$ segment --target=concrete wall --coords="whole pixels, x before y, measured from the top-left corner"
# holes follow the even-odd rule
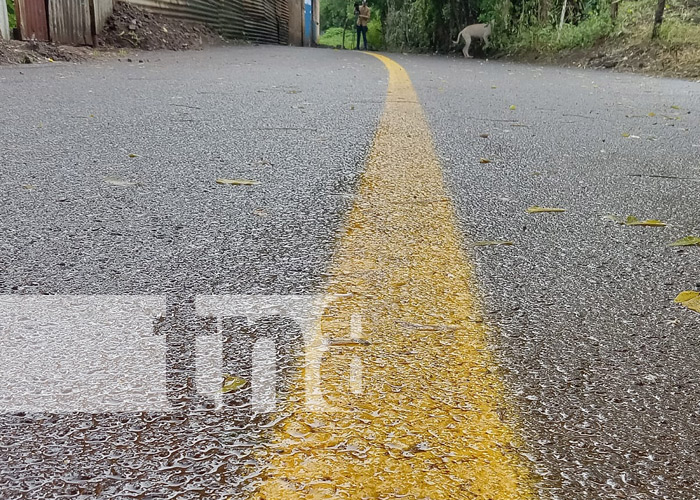
[[[289,10],[289,37],[288,44],[295,46],[303,46],[303,40],[304,22],[303,20],[304,0],[288,0]]]

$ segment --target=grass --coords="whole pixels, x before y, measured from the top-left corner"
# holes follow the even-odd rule
[[[320,45],[329,46],[334,48],[343,46],[343,28],[335,27],[326,30],[321,36],[319,42]],[[354,29],[347,29],[345,32],[345,49],[354,49],[356,42],[354,37],[356,36]]]
[[[383,48],[384,44],[382,30],[382,22],[375,16],[368,24],[368,28],[367,39],[369,48],[373,50],[378,50]],[[320,45],[328,46],[338,48],[343,46],[343,28],[339,27],[333,27],[326,30],[321,36],[319,42]],[[345,32],[345,49],[352,49],[356,47],[356,33],[354,27],[349,27]]]

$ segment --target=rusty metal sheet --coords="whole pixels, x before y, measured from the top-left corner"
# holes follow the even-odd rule
[[[29,40],[33,39],[41,41],[49,41],[49,33],[47,12],[45,0],[16,0],[15,5],[17,17],[17,23],[20,30],[20,35],[23,40]]]
[[[63,44],[80,45],[92,45],[90,0],[49,0],[49,25],[52,41]]]

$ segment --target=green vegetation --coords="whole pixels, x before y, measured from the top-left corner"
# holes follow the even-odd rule
[[[492,41],[494,52],[512,54],[556,54],[568,49],[588,49],[604,45],[608,48],[622,49],[632,47],[639,51],[650,49],[670,53],[677,59],[687,60],[688,50],[699,51],[696,58],[700,65],[700,0],[581,0],[368,0],[373,12],[373,24],[370,28],[371,45],[375,48],[385,47],[396,50],[437,51],[446,52],[454,49],[451,41],[464,26],[477,22],[491,22],[493,27]],[[353,0],[321,0],[321,23],[325,33],[321,43],[334,46],[342,45],[342,35],[338,38],[338,27],[346,26],[352,32],[354,23]],[[652,41],[652,28],[661,20],[656,39]],[[678,56],[678,50],[684,53],[683,57]]]
[[[356,48],[356,33],[355,29],[356,19],[354,15],[354,2],[346,0],[321,0],[320,9],[322,35],[319,41],[320,45],[335,47],[343,47],[343,33],[345,29],[345,49]],[[385,47],[380,9],[373,8],[371,20],[368,24],[367,40],[370,49],[379,50]]]
[[[14,6],[14,0],[6,0],[8,15],[9,13],[9,21],[10,29],[16,28],[17,24],[16,23],[16,16]]]
[[[325,30],[321,36],[319,43],[321,45],[337,48],[343,46],[343,28],[333,27]],[[345,31],[345,44],[344,48],[349,49],[353,49],[355,46],[354,36],[355,38],[355,31],[350,26]]]

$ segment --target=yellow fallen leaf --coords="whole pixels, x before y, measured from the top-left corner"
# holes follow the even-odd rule
[[[649,115],[647,116],[651,117],[655,117],[657,115],[653,112],[651,112],[647,114]]]
[[[223,384],[221,390],[222,393],[228,393],[236,391],[240,389],[246,385],[247,381],[240,377],[234,376],[227,374],[223,374],[224,379]]]
[[[492,162],[488,159],[484,158],[480,158],[480,163],[485,164]]]
[[[512,110],[516,110],[516,106],[515,105],[511,105],[509,109]]]
[[[490,87],[492,88],[490,89],[495,89],[498,87],[494,85]]]
[[[565,212],[565,209],[559,208],[547,207],[533,206],[532,206],[527,209],[527,213],[533,213],[554,212]]]
[[[630,226],[641,226],[662,227],[667,225],[665,223],[654,219],[640,220],[633,216],[628,216],[625,221],[625,225]]]
[[[131,153],[127,156],[130,158],[134,158],[139,157],[135,154]]]
[[[622,135],[621,133],[622,137],[629,138],[630,136],[630,134],[628,133],[622,133]]]
[[[216,183],[224,185],[257,185],[261,183],[259,181],[243,179],[216,179]]]
[[[688,236],[674,242],[669,245],[672,246],[687,246],[700,245],[700,237],[694,236]]]
[[[482,246],[496,246],[500,245],[505,246],[510,246],[514,245],[514,241],[504,240],[486,240],[484,241],[478,241],[473,244],[473,246],[477,247]]]
[[[675,298],[674,302],[679,303],[685,307],[693,311],[700,313],[700,292],[696,291],[683,291]]]
[[[672,109],[679,110],[680,110],[680,107],[676,105],[672,105],[670,106]]]
[[[46,59],[50,62],[53,62],[51,63],[55,62],[52,58],[50,58]]]

